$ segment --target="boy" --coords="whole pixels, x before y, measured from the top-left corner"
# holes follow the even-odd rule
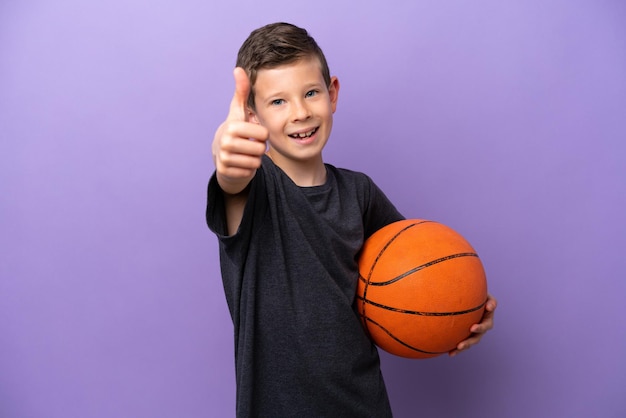
[[[331,77],[322,51],[306,31],[289,24],[279,23],[265,26],[252,32],[240,49],[234,74],[235,92],[226,121],[217,129],[212,147],[216,171],[209,182],[207,214],[207,224],[219,237],[221,270],[228,305],[234,323],[237,391],[237,417],[389,417],[391,410],[380,369],[377,350],[365,334],[353,305],[358,274],[357,259],[364,240],[380,228],[403,217],[370,178],[363,174],[336,168],[323,162],[322,151],[330,135],[340,85],[336,77]],[[496,299],[490,298],[483,323],[472,326],[473,336],[460,344],[457,351],[475,344],[492,325]]]

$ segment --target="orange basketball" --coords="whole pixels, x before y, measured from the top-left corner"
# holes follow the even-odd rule
[[[487,283],[482,263],[472,246],[459,234],[447,226],[433,221],[413,219],[392,223],[373,234],[365,243],[359,259],[360,277],[357,290],[357,308],[367,332],[378,346],[391,354],[411,358],[430,358],[449,352],[470,335],[470,326],[481,321],[487,297]]]

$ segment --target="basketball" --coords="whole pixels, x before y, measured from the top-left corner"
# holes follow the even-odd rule
[[[469,327],[481,321],[487,298],[487,283],[483,266],[474,248],[456,231],[438,222],[416,219],[400,221],[390,224],[371,235],[365,242],[359,258],[359,276],[356,304],[361,319],[366,331],[377,346],[394,355],[410,358],[430,358],[449,352],[470,335]]]

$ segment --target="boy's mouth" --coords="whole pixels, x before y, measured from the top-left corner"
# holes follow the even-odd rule
[[[298,139],[302,139],[310,137],[316,133],[318,129],[317,127],[309,131],[300,133],[293,134],[287,135],[290,136],[291,138]]]

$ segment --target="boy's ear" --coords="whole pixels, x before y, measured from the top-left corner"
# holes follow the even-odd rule
[[[331,81],[328,89],[333,113],[336,111],[339,90],[340,88],[340,84],[338,79],[336,76],[332,76],[334,77],[331,77]]]
[[[260,124],[260,122],[259,122],[255,112],[249,108],[247,107],[246,106],[247,119],[249,122],[257,124]]]

